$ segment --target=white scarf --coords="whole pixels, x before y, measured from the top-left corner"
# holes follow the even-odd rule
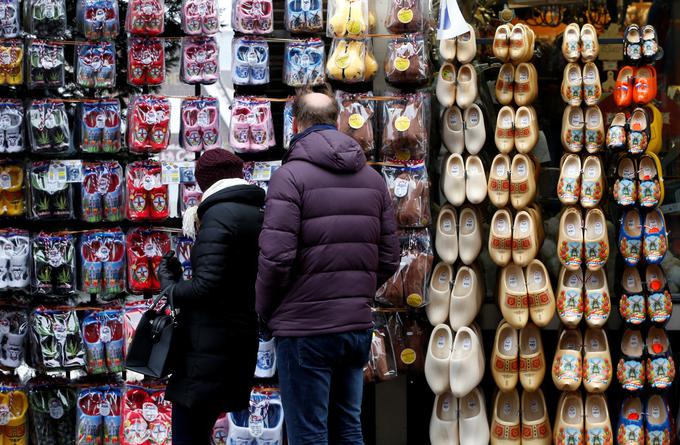
[[[182,228],[184,235],[195,240],[198,226],[199,226],[198,210],[198,206],[191,206],[186,209],[184,215],[183,215]],[[235,186],[242,185],[248,185],[249,183],[243,179],[239,178],[226,178],[228,179],[223,179],[216,182],[205,191],[203,193],[201,200],[202,202],[212,195],[224,189]]]

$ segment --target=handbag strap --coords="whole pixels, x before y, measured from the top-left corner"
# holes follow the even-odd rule
[[[173,295],[174,291],[174,285],[169,286],[161,292],[159,294],[154,300],[151,307],[155,308],[163,297],[166,296],[166,303],[159,310],[163,311],[168,307],[170,308],[170,312],[173,319],[176,318],[176,311],[175,311]]]

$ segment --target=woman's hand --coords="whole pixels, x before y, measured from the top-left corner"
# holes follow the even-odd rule
[[[157,274],[160,284],[162,290],[164,290],[180,281],[182,276],[182,268],[180,262],[175,256],[175,252],[171,250],[164,255],[157,270]]]

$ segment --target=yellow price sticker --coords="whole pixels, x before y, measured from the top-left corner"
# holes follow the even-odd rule
[[[423,302],[423,299],[421,295],[417,294],[412,294],[407,297],[407,304],[412,307],[418,307],[422,306]]]
[[[401,352],[400,356],[401,360],[404,364],[409,365],[413,364],[416,360],[416,351],[411,348],[406,348]]]
[[[410,127],[410,122],[411,122],[409,118],[405,116],[400,116],[395,120],[395,124],[394,124],[397,131],[403,132],[407,131]]]
[[[410,65],[410,61],[408,59],[400,57],[397,57],[394,62],[394,67],[399,71],[403,72],[409,69]]]
[[[364,117],[357,113],[351,114],[348,120],[349,126],[354,129],[359,129],[364,126],[365,121]]]
[[[397,16],[398,19],[401,23],[406,24],[410,23],[413,20],[414,16],[413,10],[408,8],[403,8],[398,11]]]
[[[343,54],[345,55],[341,55],[336,58],[336,65],[340,68],[345,70],[348,66],[349,68],[350,60],[350,55],[348,54]]]

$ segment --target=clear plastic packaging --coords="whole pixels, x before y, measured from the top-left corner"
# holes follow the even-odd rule
[[[386,28],[390,34],[403,34],[419,32],[423,32],[427,23],[429,22],[429,15],[427,11],[428,2],[421,0],[393,0],[388,3],[388,8],[385,23]]]
[[[0,41],[0,85],[13,86],[23,85],[24,75],[23,69],[24,63],[24,52],[23,41],[18,39]]]
[[[385,75],[388,82],[399,85],[420,85],[428,82],[430,75],[429,59],[426,41],[422,34],[411,34],[389,40],[387,48],[387,55],[385,59],[384,66]]]
[[[0,366],[5,369],[15,369],[22,365],[25,361],[26,355],[26,336],[28,332],[28,313],[22,310],[18,310],[14,308],[2,308],[0,311],[0,325],[2,328],[0,334]]]
[[[76,292],[76,240],[71,234],[60,232],[40,232],[31,241],[32,265],[32,287],[37,295],[70,295]]]
[[[169,100],[162,96],[146,95],[132,96],[129,103],[127,119],[128,119],[127,131],[128,147],[130,152],[139,154],[156,153],[163,151],[168,147],[170,136],[170,118],[171,108]]]
[[[211,35],[218,32],[220,24],[217,0],[182,0],[181,26],[184,33],[188,35]]]
[[[24,127],[24,108],[22,102],[17,99],[0,99],[0,153],[17,153],[25,150]]]
[[[377,73],[378,67],[373,51],[371,40],[334,39],[326,65],[326,75],[331,79],[347,83],[357,83],[371,81]]]
[[[165,399],[165,391],[164,386],[148,387],[126,385],[124,392],[121,414],[122,422],[120,445],[134,445],[150,443],[157,445],[171,445],[171,420],[172,410],[171,403]],[[149,441],[150,436],[154,438],[153,442]]]
[[[318,38],[315,38],[303,41],[290,42],[286,43],[283,68],[284,72],[284,81],[288,86],[295,87],[302,87],[308,85],[319,85],[325,83],[325,49],[324,42]]]
[[[67,28],[67,12],[65,0],[24,0],[24,13],[25,29],[28,34],[32,34],[38,37],[51,38],[64,35]]]
[[[169,204],[168,185],[161,182],[161,175],[162,171],[161,166],[157,161],[149,160],[136,161],[128,165],[126,170],[127,200],[128,204],[127,209],[127,216],[130,221],[163,221],[169,217]]]
[[[0,0],[0,16],[2,17],[0,29],[0,38],[6,39],[11,38],[15,38],[19,36],[21,31],[20,16],[20,0]]]
[[[57,164],[56,162],[46,161],[36,161],[29,165],[28,169],[29,195],[28,217],[32,219],[59,219],[66,220],[75,218],[74,205],[74,185],[55,175],[55,170],[52,166]]]
[[[397,223],[402,228],[412,228],[427,227],[431,222],[430,209],[430,185],[426,166],[424,162],[418,162],[397,166],[383,166],[383,172],[390,195],[393,201]]]
[[[171,249],[171,239],[168,232],[149,228],[140,228],[142,227],[129,230],[126,239],[127,251],[128,285],[130,293],[137,294],[150,294],[160,292],[160,284],[156,271],[162,259],[162,256]]]
[[[187,209],[187,208],[199,205],[202,197],[202,192],[199,186],[195,183],[180,183],[181,206],[181,210],[182,216]]]
[[[390,380],[397,376],[397,368],[389,332],[387,326],[385,314],[377,312],[373,313],[374,325],[368,363],[364,366],[364,382],[382,382]]]
[[[72,140],[69,122],[64,102],[59,100],[47,99],[37,99],[32,101],[27,110],[28,135],[33,153],[48,154],[68,154],[73,152]]]
[[[217,99],[212,97],[184,98],[181,105],[180,140],[180,145],[186,150],[192,152],[199,152],[211,149],[219,148],[221,144],[220,135],[220,123],[219,104]]]
[[[80,122],[80,125],[76,127],[78,146],[82,152],[89,153],[118,153],[121,149],[121,107],[118,99],[109,99],[100,101],[89,101],[78,103],[76,122]]]
[[[286,29],[293,34],[306,34],[304,33],[314,34],[323,32],[324,28],[323,13],[323,4],[322,0],[288,0],[285,2],[284,17],[284,21]]]
[[[123,347],[124,343],[123,326],[123,312],[119,309],[109,309],[100,311],[91,311],[83,317],[81,328],[85,354],[85,363],[87,372],[92,375],[123,372],[124,365]]]
[[[83,179],[81,183],[81,219],[86,222],[95,223],[104,221],[109,222],[115,222],[122,221],[125,215],[124,200],[124,190],[123,169],[117,161],[103,161],[99,162],[83,162]]]
[[[38,40],[33,40],[28,44],[27,61],[27,86],[30,88],[61,88],[64,84],[64,47],[60,44],[53,44]]]
[[[371,99],[372,93],[361,94],[347,93],[337,89],[336,96],[339,105],[338,126],[339,131],[352,137],[360,144],[366,156],[369,161],[375,159],[375,128],[374,124],[375,116],[375,102]]]
[[[31,313],[30,320],[31,351],[32,365],[36,368],[42,370],[63,370],[83,368],[85,364],[85,355],[78,317],[75,309],[49,309],[42,306],[37,308]]]
[[[85,88],[113,88],[116,83],[116,51],[113,42],[89,42],[76,44],[76,52],[75,75],[77,84]]]
[[[399,374],[422,375],[424,371],[424,367],[428,338],[428,331],[427,326],[423,321],[413,314],[407,313],[394,313],[389,315],[387,323],[388,328],[397,366],[397,370]]]
[[[386,161],[395,160],[403,161],[412,160],[422,160],[427,158],[429,143],[430,109],[430,93],[418,93],[395,96],[394,99],[382,102],[383,110],[382,115],[383,125],[382,135],[381,158]]]
[[[276,145],[271,108],[271,102],[257,98],[241,96],[235,98],[232,108],[230,131],[230,146],[237,153],[241,153],[258,152],[266,150]]]
[[[125,275],[126,264],[125,239],[123,232],[117,228],[104,231],[87,231],[81,237],[79,245],[80,261],[80,291],[89,294],[94,294],[104,296],[114,296],[125,291],[126,282]]]
[[[232,80],[235,85],[262,85],[270,82],[269,56],[269,46],[267,42],[261,38],[255,37],[241,37],[234,39],[232,46]]]
[[[288,98],[285,104],[284,109],[283,118],[284,116],[283,131],[283,146],[284,150],[288,150],[290,148],[290,144],[291,140],[296,132],[296,126],[293,108],[294,98]]]
[[[75,419],[76,413],[77,389],[67,379],[53,378],[49,379],[43,376],[38,376],[28,382],[29,395],[28,393],[31,443],[40,444],[74,444],[76,440],[76,424]]]
[[[171,242],[177,258],[182,268],[182,276],[183,280],[190,280],[193,275],[191,263],[191,251],[194,244],[194,240],[188,237],[176,235],[172,237]]]
[[[135,35],[154,36],[160,35],[164,32],[165,10],[164,0],[130,0],[127,7],[127,12],[125,24],[125,29],[127,33]]]
[[[191,84],[214,84],[219,78],[219,50],[216,38],[211,36],[191,36],[182,38],[181,80],[186,83]]]
[[[26,211],[25,198],[25,179],[24,166],[17,161],[9,159],[0,160],[0,216],[20,217],[24,215]]]
[[[425,229],[403,231],[400,236],[401,252],[401,259],[398,271],[377,291],[375,301],[382,305],[396,307],[403,307],[408,306],[416,308],[425,306],[429,301],[427,293],[428,279],[431,270],[433,259],[433,253],[429,231]]]
[[[30,283],[30,240],[28,230],[8,228],[9,229],[0,229],[0,249],[2,249],[0,255],[0,291],[9,291],[28,290]],[[0,355],[0,365],[2,365],[5,355]],[[2,322],[0,318],[0,326],[2,326]],[[0,345],[4,344],[0,341]]]
[[[128,84],[135,86],[152,86],[161,85],[165,79],[165,56],[164,41],[162,38],[152,37],[148,38],[142,37],[130,37],[128,40]]]
[[[76,9],[76,20],[79,32],[89,40],[112,39],[118,36],[119,32],[119,13],[118,0],[77,0]]]
[[[370,32],[371,26],[371,22],[375,20],[375,16],[369,11],[369,4],[368,0],[329,0],[328,5],[327,37],[340,38],[344,37],[357,38],[361,38]]]
[[[122,389],[108,386],[100,387],[92,387],[88,386],[81,389],[78,395],[76,425],[78,434],[74,445],[113,445],[117,443],[120,433],[121,421]]]
[[[273,0],[233,0],[232,5],[232,26],[234,31],[245,34],[268,34],[273,32],[274,13]]]

